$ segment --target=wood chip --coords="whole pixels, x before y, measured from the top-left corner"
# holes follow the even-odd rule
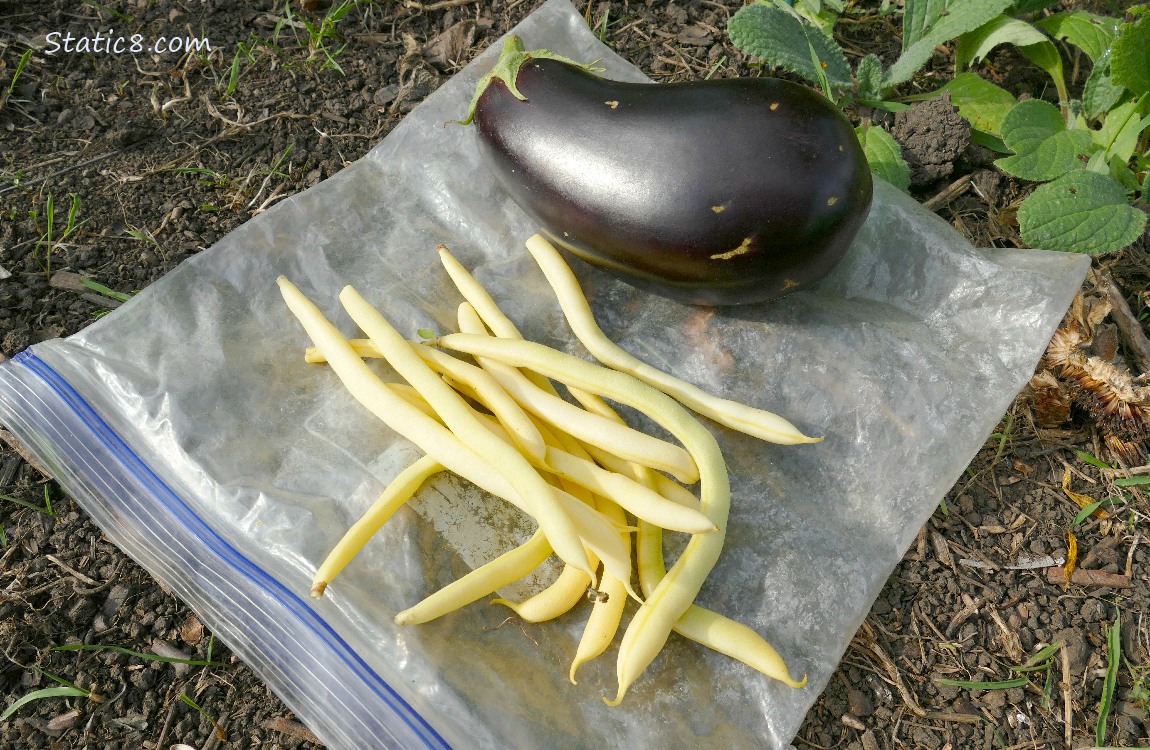
[[[1098,570],[1076,568],[1071,575],[1070,582],[1077,585],[1116,588],[1129,588],[1131,584],[1131,578],[1125,575],[1105,572]],[[1046,577],[1049,583],[1060,585],[1065,584],[1065,568],[1060,566],[1046,567]]]
[[[319,739],[312,731],[302,724],[286,716],[281,716],[264,722],[262,725],[263,728],[278,732],[288,737],[298,741],[304,741],[321,744]]]

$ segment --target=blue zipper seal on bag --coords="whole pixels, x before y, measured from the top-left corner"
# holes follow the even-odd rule
[[[382,725],[370,731],[377,740],[392,739],[380,747],[411,747],[410,742],[417,742],[416,747],[449,750],[450,745],[429,723],[351,648],[347,642],[296,594],[248,558],[215,531],[157,476],[59,373],[28,349],[15,356],[6,367],[22,366],[46,386],[59,403],[52,404],[35,394],[56,418],[74,417],[73,427],[83,427],[88,434],[81,434],[52,420],[40,419],[33,429],[61,429],[60,439],[54,442],[55,449],[78,481],[88,484],[113,481],[80,468],[88,462],[82,452],[85,448],[95,460],[95,467],[107,470],[109,476],[120,468],[145,494],[178,522],[201,548],[195,552],[206,552],[251,583],[258,592],[270,598],[272,606],[282,607],[289,619],[265,623],[268,627],[281,630],[290,639],[289,627],[294,623],[309,631],[348,674],[368,688],[375,701],[364,702],[356,716],[331,717],[335,728],[353,720]],[[99,493],[90,487],[67,487],[74,494],[87,494],[99,498]],[[17,393],[33,411],[39,411],[27,393]],[[377,714],[381,709],[400,723],[398,727]],[[280,685],[304,693],[315,686]],[[323,660],[309,652],[301,656],[322,664]],[[94,452],[84,438],[92,438],[99,447]],[[0,388],[0,407],[13,390],[6,394]],[[308,716],[320,725],[328,717]],[[270,667],[272,659],[257,647]],[[356,744],[357,750],[375,747]],[[351,690],[351,699],[360,698]],[[300,666],[311,671],[301,660]]]

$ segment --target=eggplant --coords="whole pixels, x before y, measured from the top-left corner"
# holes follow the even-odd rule
[[[686,303],[717,306],[759,303],[801,289],[823,277],[842,259],[868,212],[872,195],[871,172],[851,124],[831,102],[810,88],[776,78],[738,78],[663,84],[618,82],[600,77],[595,69],[544,50],[526,51],[518,37],[511,36],[493,70],[480,81],[464,124],[474,122],[485,159],[510,197],[537,222],[545,235],[577,256],[639,288]]]

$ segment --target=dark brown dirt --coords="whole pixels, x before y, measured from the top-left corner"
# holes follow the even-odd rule
[[[56,273],[83,274],[121,294],[139,290],[274,203],[323,180],[366,153],[418,102],[539,3],[535,0],[476,2],[361,2],[320,38],[330,2],[67,2],[0,3],[0,161],[0,266],[12,275],[0,281],[0,351],[9,357],[32,343],[76,332],[118,302],[93,290],[77,290]],[[1145,462],[1145,453],[1119,458],[1093,419],[1075,407],[1056,428],[1036,424],[1032,402],[1023,395],[934,516],[885,588],[795,743],[798,748],[1076,748],[1093,743],[1106,667],[1105,631],[1121,610],[1122,660],[1106,744],[1124,747],[1150,744],[1150,641],[1146,486],[1117,483],[1126,473],[1101,468],[1083,457],[1127,468]],[[120,553],[50,479],[7,445],[0,447],[0,494],[0,517],[0,706],[64,679],[92,693],[89,698],[50,698],[29,703],[0,725],[0,746],[17,748],[317,747],[307,732],[249,670],[210,636],[192,613]],[[580,4],[606,42],[657,80],[757,74],[759,70],[728,44],[724,29],[739,0],[647,1]],[[979,245],[1017,246],[1014,211],[1028,187],[1005,178],[984,158],[945,133],[928,147],[917,195]],[[1080,569],[1129,577],[1130,588],[1050,580],[1045,570],[1010,569],[1025,558],[1066,555],[1068,530],[1079,509],[1061,487],[1068,469],[1074,490],[1109,502],[1110,516],[1075,526]],[[118,35],[201,37],[210,41],[211,53],[111,54],[96,51],[47,54],[46,35],[54,31],[92,38],[113,28]],[[874,51],[889,63],[897,53],[898,16],[878,14],[877,3],[861,3],[839,30],[852,58]],[[1133,247],[1095,263],[1108,269],[1145,330],[1150,268],[1145,238]],[[982,691],[940,684],[939,679],[1004,681],[1041,646],[1066,644],[1021,687]],[[995,80],[1016,93],[1045,94],[1021,55],[996,57]],[[74,642],[208,661],[207,666],[159,662],[121,651],[53,651]],[[913,91],[942,82],[952,70],[944,48]],[[1112,357],[1129,365],[1130,349],[1120,343]],[[56,214],[50,243],[46,218],[50,199]],[[74,195],[76,226],[64,236]],[[946,186],[972,174],[970,185]]]

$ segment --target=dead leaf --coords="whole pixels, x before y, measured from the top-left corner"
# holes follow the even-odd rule
[[[1077,540],[1075,534],[1069,530],[1067,532],[1067,558],[1064,568],[1066,583],[1068,586],[1077,563],[1078,549]]]
[[[1062,483],[1063,490],[1069,498],[1079,505],[1080,508],[1085,508],[1091,505],[1095,502],[1090,496],[1075,492],[1070,489],[1071,471],[1068,466],[1065,471]],[[1097,518],[1104,518],[1109,515],[1106,511],[1099,507],[1091,515]]]

